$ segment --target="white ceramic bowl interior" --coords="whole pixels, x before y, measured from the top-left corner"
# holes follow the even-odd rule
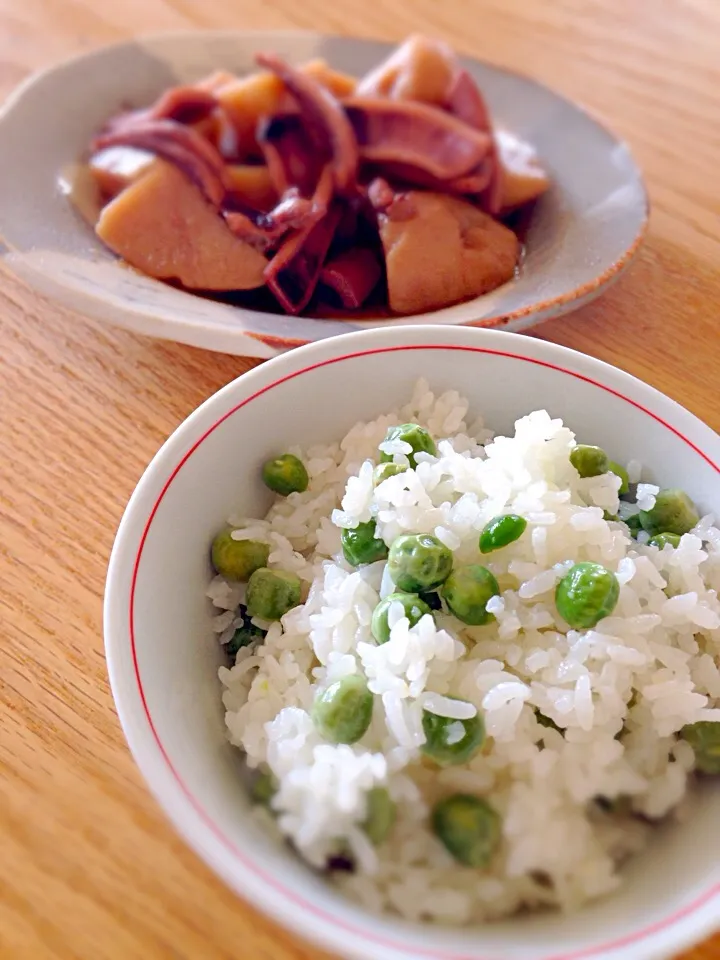
[[[131,499],[117,537],[108,577],[105,614],[106,647],[113,692],[130,747],[155,796],[186,841],[236,891],[291,928],[347,958],[382,960],[595,960],[665,958],[710,932],[720,919],[720,787],[703,788],[687,823],[659,829],[649,850],[629,866],[621,893],[569,917],[553,914],[519,918],[470,930],[417,926],[389,917],[374,917],[344,899],[262,832],[248,815],[242,756],[226,742],[217,670],[224,657],[210,629],[211,608],[203,593],[211,575],[207,552],[214,532],[234,510],[261,516],[270,502],[258,476],[258,464],[291,443],[311,444],[339,438],[355,420],[372,418],[406,400],[416,378],[424,375],[435,389],[458,388],[499,432],[511,431],[515,418],[541,406],[563,419],[586,441],[602,444],[620,461],[640,456],[653,479],[685,488],[704,510],[720,511],[720,438],[687,411],[629,375],[572,351],[537,340],[482,330],[438,327],[407,327],[352,334],[296,350],[249,372],[209,399],[177,429],[153,460]]]

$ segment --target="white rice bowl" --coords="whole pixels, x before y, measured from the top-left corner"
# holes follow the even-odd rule
[[[638,482],[636,503],[618,502],[619,479],[611,474],[581,480],[568,459],[575,435],[543,410],[517,420],[514,437],[496,437],[456,391],[437,397],[420,381],[407,407],[353,427],[339,443],[292,452],[303,457],[311,479],[308,490],[277,501],[263,520],[229,517],[235,537],[266,540],[271,548],[268,567],[293,571],[308,585],[307,601],[267,628],[265,642],[239,650],[234,667],[219,669],[230,741],[244,752],[249,767],[270,771],[279,784],[269,810],[258,806],[257,817],[286,837],[309,864],[322,869],[344,839],[354,860],[354,872],[330,872],[329,879],[367,907],[409,918],[464,924],[500,918],[526,907],[554,906],[569,911],[618,888],[622,861],[648,843],[656,820],[681,815],[693,778],[694,752],[677,734],[687,723],[720,719],[720,531],[708,515],[672,550],[633,540],[624,522],[604,520],[604,512],[624,517],[652,506],[659,487]],[[369,630],[373,608],[394,588],[381,562],[354,569],[343,560],[340,530],[372,519],[388,546],[401,533],[432,532],[453,551],[455,564],[483,562],[497,577],[503,594],[489,602],[496,622],[472,628],[441,610],[409,629],[407,618],[394,621],[389,642],[377,646]],[[502,818],[502,843],[488,868],[474,869],[457,864],[429,828],[428,815],[435,801],[457,791],[487,799]],[[309,714],[317,690],[352,672],[364,674],[375,697],[372,725],[354,746],[324,743]],[[621,586],[616,610],[589,631],[569,630],[554,606],[557,581],[577,561],[597,561],[615,573]],[[459,705],[448,697],[459,697],[484,717],[489,746],[464,765],[442,768],[423,758],[422,710],[451,717]],[[439,455],[419,454],[417,467],[372,487],[372,469],[388,427],[409,420],[425,426],[437,441]],[[368,790],[384,785],[397,805],[397,821],[387,841],[375,848],[362,832]],[[245,586],[214,578],[207,592],[218,611],[214,624],[221,642],[228,643],[236,629]],[[481,559],[477,537],[488,519],[509,511],[526,517],[528,528],[518,541]],[[603,811],[596,798],[630,798],[626,813]],[[642,481],[641,464],[626,464],[632,481]],[[563,730],[538,723],[538,711]],[[386,448],[401,463],[407,450]]]

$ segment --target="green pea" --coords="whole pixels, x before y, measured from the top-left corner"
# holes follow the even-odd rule
[[[686,726],[681,730],[681,735],[691,746],[695,754],[696,769],[703,774],[714,775],[720,775],[720,722],[706,721],[700,721]]]
[[[388,616],[391,604],[397,602],[402,604],[405,616],[409,621],[410,628],[415,626],[424,615],[431,613],[430,607],[415,594],[405,593],[394,593],[389,595],[378,604],[373,613],[371,624],[371,631],[378,644],[386,643],[390,637],[390,627],[388,621]]]
[[[263,567],[253,573],[248,583],[246,598],[247,611],[250,616],[269,621],[276,621],[291,609],[301,603],[301,581],[294,573],[277,570],[273,570]]]
[[[283,496],[287,496],[295,492],[303,492],[307,489],[309,482],[307,470],[299,458],[291,454],[284,454],[266,462],[262,469],[262,478],[267,487],[273,491]]]
[[[241,626],[237,627],[232,637],[225,646],[226,653],[233,658],[237,655],[239,649],[263,641],[267,632],[252,624],[250,616],[247,613],[247,608],[241,605],[238,612],[242,618],[243,622]]]
[[[624,522],[628,527],[631,533],[631,535],[636,536],[638,532],[642,529],[642,525],[639,512],[626,518]]]
[[[648,542],[649,544],[654,546],[661,550],[667,545],[670,545],[673,549],[677,549],[680,544],[681,538],[678,534],[665,532],[662,532],[650,538]]]
[[[399,464],[392,462],[384,462],[375,467],[373,474],[373,486],[375,487],[390,477],[406,472],[407,468]]]
[[[396,816],[396,806],[385,787],[375,787],[368,792],[366,800],[367,801],[366,816],[363,826],[364,831],[373,845],[378,846],[386,840],[394,824]]]
[[[316,696],[312,710],[312,718],[316,728],[325,739],[335,744],[353,744],[361,739],[370,725],[374,703],[374,696],[368,689],[365,679],[358,674],[346,676],[332,684]]]
[[[570,453],[569,458],[571,463],[575,468],[582,478],[598,476],[608,472],[610,461],[604,450],[596,446],[578,444]]]
[[[498,582],[490,570],[480,565],[470,565],[454,569],[445,582],[442,588],[442,595],[450,610],[459,620],[471,625],[483,625],[495,620],[494,616],[486,611],[487,603],[491,598],[500,594]]]
[[[485,526],[480,534],[479,547],[481,553],[486,554],[502,548],[519,539],[527,528],[527,522],[523,517],[513,514],[504,514],[491,519]]]
[[[402,535],[393,542],[388,559],[388,571],[394,583],[404,592],[417,593],[436,589],[446,580],[452,569],[453,558],[452,552],[432,534]]]
[[[254,540],[233,540],[231,530],[224,530],[215,537],[212,544],[211,555],[212,564],[217,573],[229,580],[238,581],[247,581],[255,570],[266,565],[269,557],[270,549],[268,544]]]
[[[699,514],[692,501],[684,491],[675,488],[662,490],[658,493],[654,507],[648,511],[640,511],[640,519],[643,529],[652,534],[664,532],[682,535],[690,531],[699,521]]]
[[[484,799],[467,794],[454,794],[436,804],[432,813],[432,830],[455,860],[467,867],[483,868],[489,865],[501,841],[501,819],[496,810]]]
[[[423,451],[436,456],[437,450],[434,440],[427,430],[417,424],[408,423],[400,425],[389,427],[384,441],[401,440],[411,445],[412,451],[408,456],[409,463],[414,468],[417,464],[415,454]],[[381,463],[394,461],[392,456],[381,451],[379,459]]]
[[[555,596],[557,611],[572,629],[586,629],[594,627],[600,620],[612,613],[619,598],[619,584],[615,575],[600,564],[584,562],[574,565],[565,577],[557,584]]]
[[[252,785],[251,792],[252,799],[257,803],[266,806],[268,806],[272,798],[277,791],[278,787],[277,782],[272,774],[268,772],[259,772]]]
[[[485,725],[479,713],[469,719],[462,720],[439,716],[428,711],[423,711],[422,724],[426,740],[422,748],[423,752],[440,766],[452,766],[466,763],[478,752],[485,740]]]
[[[371,563],[384,559],[388,556],[388,548],[382,539],[376,537],[376,522],[372,520],[360,524],[354,529],[343,529],[341,536],[341,542],[344,557],[350,565],[355,566]]]
[[[608,466],[608,471],[620,478],[621,482],[618,493],[621,496],[628,494],[629,490],[629,476],[626,469],[615,461],[610,460]]]

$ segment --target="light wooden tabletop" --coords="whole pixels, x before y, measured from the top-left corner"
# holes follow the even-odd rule
[[[108,689],[101,633],[101,603],[106,564],[121,512],[141,472],[163,439],[201,400],[252,365],[244,359],[214,355],[117,331],[46,304],[7,274],[0,277],[0,670],[0,957],[4,960],[156,960],[321,959],[318,951],[299,942],[237,900],[177,838],[144,787],[123,740]],[[0,96],[31,72],[69,54],[146,31],[195,27],[306,28],[398,40],[413,30],[439,35],[467,53],[528,72],[588,106],[629,141],[648,178],[653,207],[649,238],[633,269],[599,301],[567,318],[545,324],[537,334],[614,363],[662,389],[718,429],[720,425],[720,189],[720,5],[717,0],[373,0],[113,0],[0,0]],[[684,960],[720,959],[720,937],[693,952]]]

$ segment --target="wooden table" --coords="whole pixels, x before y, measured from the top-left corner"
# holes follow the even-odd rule
[[[157,960],[320,959],[318,951],[295,940],[236,899],[177,838],[143,785],[123,740],[108,688],[101,635],[101,604],[106,564],[122,509],[143,469],[161,442],[202,399],[251,366],[251,362],[141,338],[94,323],[45,303],[7,274],[0,277],[0,793],[0,957],[4,960]],[[141,32],[193,27],[308,28],[398,40],[413,30],[440,35],[464,51],[531,74],[589,106],[629,141],[648,178],[653,205],[650,237],[633,269],[601,300],[569,317],[543,325],[537,334],[615,363],[669,393],[717,429],[720,425],[718,306],[720,302],[720,4],[715,0],[376,0],[254,0],[0,0],[0,94],[4,95],[29,72],[70,54]],[[720,937],[685,958],[720,959]]]

